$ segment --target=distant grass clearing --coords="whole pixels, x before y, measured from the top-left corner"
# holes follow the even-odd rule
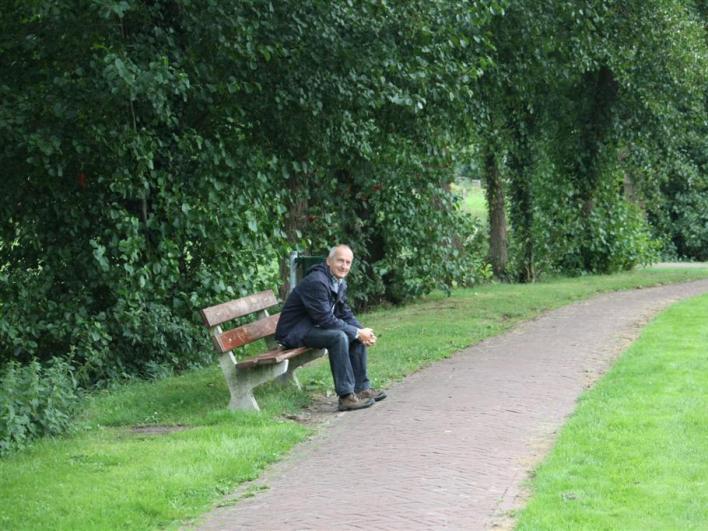
[[[472,181],[467,180],[459,184],[453,184],[452,191],[461,197],[463,210],[469,213],[474,217],[478,218],[483,222],[487,220],[487,208],[484,188]]]

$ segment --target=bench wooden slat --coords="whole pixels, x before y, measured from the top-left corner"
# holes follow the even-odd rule
[[[272,290],[266,290],[261,292],[221,304],[206,308],[201,310],[201,314],[205,324],[209,328],[242,316],[277,305],[277,300]]]
[[[245,325],[244,325],[214,336],[213,337],[215,345],[220,352],[224,353],[257,340],[274,334],[280,314],[276,314]]]
[[[204,323],[210,330],[210,334],[216,349],[220,353],[219,362],[228,386],[231,397],[229,404],[230,409],[260,410],[252,391],[258,386],[274,379],[280,379],[281,383],[289,382],[300,388],[295,372],[297,368],[324,355],[326,350],[303,347],[288,350],[281,346],[274,348],[277,344],[273,338],[280,314],[268,316],[265,310],[277,304],[277,299],[273,291],[264,291],[259,293],[203,309],[201,313]],[[233,350],[263,338],[269,351],[238,362]],[[257,319],[242,326],[226,331],[222,330],[221,324],[253,313]]]
[[[301,347],[288,350],[281,348],[279,348],[245,360],[237,363],[236,367],[241,369],[251,367],[256,365],[271,364],[278,363],[282,361],[296,357],[309,350],[311,350],[310,347]]]

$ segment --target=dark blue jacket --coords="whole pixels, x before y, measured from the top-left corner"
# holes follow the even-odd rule
[[[331,274],[327,265],[323,263],[311,267],[303,279],[288,296],[281,312],[275,335],[276,340],[281,344],[289,348],[299,347],[304,345],[303,341],[306,334],[315,326],[325,329],[336,329],[344,331],[350,339],[354,341],[358,329],[362,327],[355,317],[346,300],[346,282],[341,283],[338,292],[334,291],[332,284],[334,278]]]

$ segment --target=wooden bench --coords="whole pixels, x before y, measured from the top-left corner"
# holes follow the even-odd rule
[[[296,368],[325,354],[326,350],[303,347],[294,349],[286,349],[278,345],[273,337],[280,314],[269,315],[267,309],[279,303],[271,289],[242,298],[233,300],[200,310],[205,324],[209,329],[215,348],[220,354],[220,364],[231,394],[229,408],[243,410],[260,410],[253,394],[253,389],[259,385],[277,379],[284,384],[288,383],[301,387],[294,373]],[[247,359],[237,360],[233,350],[264,338],[269,351]],[[256,321],[224,331],[220,325],[254,313],[258,316]]]

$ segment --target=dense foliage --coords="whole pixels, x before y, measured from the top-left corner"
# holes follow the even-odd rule
[[[59,434],[66,431],[71,425],[72,415],[76,410],[78,403],[77,383],[72,374],[72,368],[68,363],[60,358],[55,358],[44,367],[35,361],[25,365],[20,365],[16,362],[9,363],[0,372],[0,456],[14,450],[20,449],[35,438],[42,436]]]
[[[699,211],[705,170],[696,137],[705,132],[707,64],[705,36],[705,10],[703,4],[670,0],[634,1],[510,2],[506,15],[494,23],[495,66],[483,83],[485,109],[480,156],[495,152],[496,159],[484,164],[486,179],[508,193],[511,251],[508,265],[502,252],[491,255],[496,269],[523,280],[532,280],[541,272],[550,270],[570,273],[618,271],[655,258],[662,242],[666,248],[676,248],[676,255],[693,258],[705,256],[705,210]],[[504,217],[491,208],[492,237],[503,238]],[[500,247],[492,241],[493,252]]]
[[[484,273],[470,223],[462,216],[445,188],[455,149],[463,137],[470,92],[463,80],[482,75],[479,59],[486,42],[466,43],[456,36],[461,27],[473,32],[495,14],[496,1],[471,10],[465,2],[419,0],[394,7],[378,1],[343,3],[313,0],[296,2],[68,1],[7,2],[0,24],[0,51],[4,63],[0,86],[0,159],[5,177],[0,181],[0,360],[26,363],[60,354],[70,357],[82,384],[98,384],[136,374],[150,376],[212,359],[196,313],[199,308],[261,289],[281,286],[279,266],[293,248],[318,251],[339,240],[351,243],[358,258],[356,302],[363,305],[387,298],[399,301],[439,286],[473,281]]]
[[[681,257],[707,257],[705,120],[706,52],[704,3],[673,0],[559,0],[554,2],[434,0],[333,2],[324,0],[270,1],[5,0],[0,25],[0,166],[0,363],[46,361],[57,355],[70,360],[81,385],[99,385],[134,375],[151,376],[208,362],[212,357],[196,313],[199,308],[265,288],[282,289],[285,260],[293,248],[319,253],[336,241],[350,242],[357,258],[351,292],[358,307],[383,301],[399,302],[437,288],[475,282],[488,276],[478,222],[464,217],[448,187],[455,167],[464,162],[473,143],[499,200],[496,220],[510,217],[509,262],[494,270],[527,281],[548,270],[576,273],[625,269],[655,256],[657,238]]]

